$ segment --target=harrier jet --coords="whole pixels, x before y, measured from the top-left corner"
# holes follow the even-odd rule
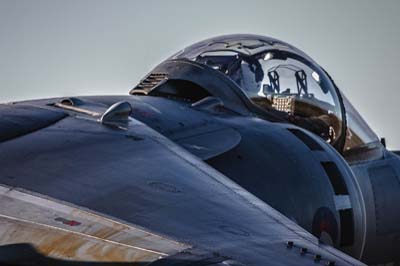
[[[400,160],[396,154],[388,150],[346,98],[325,70],[306,54],[289,44],[273,38],[253,35],[228,35],[205,40],[183,49],[157,66],[126,95],[55,98],[0,104],[0,265],[177,265],[181,266],[322,265],[373,265],[400,262],[400,257]]]

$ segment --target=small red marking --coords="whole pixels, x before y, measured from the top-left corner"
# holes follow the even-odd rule
[[[81,224],[80,222],[74,220],[70,220],[60,217],[58,217],[54,220],[60,222],[61,222],[66,225],[73,226],[77,226]]]
[[[66,221],[62,223],[72,226],[76,226],[81,224],[81,223],[74,220],[68,220],[70,221]]]

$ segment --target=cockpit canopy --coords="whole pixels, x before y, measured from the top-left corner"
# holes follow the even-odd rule
[[[366,147],[377,147],[379,141],[377,137],[338,89],[325,71],[305,53],[287,43],[268,37],[244,34],[215,37],[192,45],[180,51],[155,68],[131,93],[150,92],[157,87],[158,95],[172,95],[176,98],[182,97],[186,100],[198,100],[209,95],[217,97],[227,104],[228,98],[236,103],[243,102],[251,111],[265,117],[272,116],[304,128],[318,135],[333,146],[344,155],[349,154]]]
[[[236,84],[251,101],[266,112],[272,112],[316,133],[330,143],[335,143],[342,132],[342,115],[339,100],[333,84],[322,69],[305,55],[296,49],[285,43],[269,38],[244,36],[236,39],[217,39],[211,42],[207,41],[189,47],[172,57],[179,60],[183,58],[203,64],[222,73]]]

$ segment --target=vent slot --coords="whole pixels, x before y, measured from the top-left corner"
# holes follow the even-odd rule
[[[168,76],[167,74],[163,73],[152,73],[148,76],[137,85],[135,89],[148,91],[159,85],[161,82],[167,80]]]
[[[322,146],[311,137],[301,130],[293,128],[287,129],[293,134],[299,139],[307,146],[308,146],[310,150],[324,150]]]
[[[329,178],[332,186],[336,195],[348,195],[348,192],[347,187],[344,181],[344,179],[340,171],[337,166],[334,162],[321,162],[321,164]]]
[[[341,228],[341,233],[340,246],[352,246],[354,242],[354,229],[353,214],[353,210],[351,209],[348,209],[339,211]]]

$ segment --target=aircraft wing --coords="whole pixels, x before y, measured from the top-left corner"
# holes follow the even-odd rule
[[[330,246],[319,243],[315,237],[193,155],[139,121],[132,119],[123,126],[108,125],[100,121],[95,113],[65,112],[53,106],[22,104],[0,105],[0,263],[14,265],[86,265],[94,265],[129,265],[309,265],[315,262],[325,265],[364,265]],[[20,243],[32,243],[35,251]],[[100,105],[92,110],[104,111]]]

